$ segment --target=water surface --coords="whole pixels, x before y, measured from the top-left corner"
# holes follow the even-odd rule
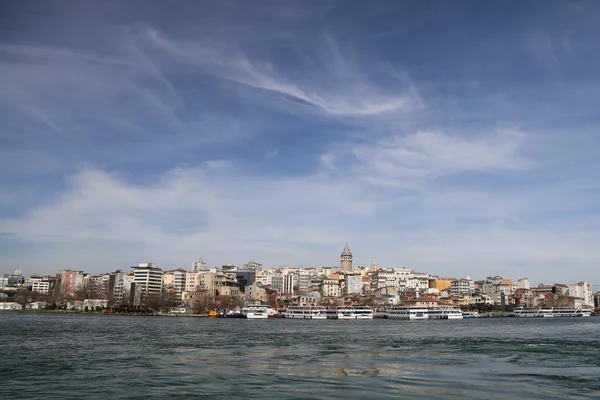
[[[1,312],[0,317],[0,398],[25,399],[146,399],[181,398],[218,399],[269,398],[285,399],[422,398],[436,399],[455,398],[490,399],[521,398],[565,399],[570,398],[600,398],[600,318],[546,319],[478,319],[451,321],[407,321],[389,320],[355,321],[256,320],[29,313]]]

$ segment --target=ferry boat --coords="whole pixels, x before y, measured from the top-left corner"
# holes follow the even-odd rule
[[[299,319],[326,319],[326,308],[317,306],[289,306],[282,314],[282,318]]]
[[[384,317],[390,319],[418,320],[423,320],[428,319],[428,311],[427,307],[396,306],[392,306],[384,309]]]
[[[478,311],[466,311],[462,313],[464,319],[477,318],[479,317]]]
[[[242,309],[242,313],[246,319],[267,319],[268,317],[268,307],[266,306],[247,306]]]
[[[326,312],[326,317],[329,319],[373,319],[373,308],[366,306],[338,306],[328,308]]]
[[[428,319],[463,319],[463,314],[462,310],[458,307],[448,306],[438,306],[434,307],[428,307]]]
[[[588,306],[584,306],[579,308],[571,307],[541,307],[531,308],[519,307],[515,308],[513,313],[516,317],[531,318],[542,318],[565,317],[589,317],[592,313],[592,308]]]
[[[447,306],[421,307],[423,306],[392,306],[385,309],[383,313],[385,318],[392,319],[416,320],[437,319],[463,319],[463,314],[459,307]]]

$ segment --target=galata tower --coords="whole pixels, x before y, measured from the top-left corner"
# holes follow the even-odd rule
[[[342,270],[348,271],[352,271],[352,252],[351,254],[347,241],[344,248],[344,249],[341,255],[341,266]]]

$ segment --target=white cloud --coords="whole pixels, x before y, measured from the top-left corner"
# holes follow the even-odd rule
[[[186,266],[196,257],[203,256],[216,265],[227,262],[241,263],[254,258],[271,267],[285,263],[311,265],[337,263],[341,244],[349,239],[357,263],[366,263],[375,256],[382,266],[406,265],[440,275],[483,275],[494,272],[515,277],[526,275],[533,279],[561,279],[566,264],[571,268],[573,279],[589,279],[589,267],[600,260],[595,248],[597,229],[573,216],[552,222],[553,228],[547,231],[537,221],[530,227],[511,228],[529,218],[537,218],[545,212],[564,211],[568,199],[586,188],[527,190],[511,193],[495,193],[478,190],[429,189],[407,197],[398,197],[397,189],[379,188],[363,181],[359,175],[320,174],[301,178],[282,177],[277,179],[250,176],[234,164],[226,163],[227,168],[213,168],[215,164],[200,168],[180,167],[147,184],[135,184],[117,175],[89,168],[74,176],[60,199],[33,209],[21,218],[0,220],[0,234],[27,243],[50,244],[53,250],[45,265],[51,270],[81,260],[90,271],[126,267],[121,263],[150,259],[167,267]],[[22,266],[22,259],[35,259],[35,255],[24,254],[10,261]],[[587,205],[580,202],[571,208],[579,209]],[[9,259],[4,257],[0,265],[8,265]],[[362,165],[366,169],[371,168],[367,159]]]
[[[430,180],[447,175],[464,172],[520,171],[529,167],[533,164],[518,153],[524,136],[520,131],[505,131],[473,137],[452,136],[442,132],[419,131],[413,134],[399,135],[372,143],[362,144],[354,147],[351,152],[359,162],[360,173],[368,180],[386,186],[405,186],[412,187],[419,186]]]

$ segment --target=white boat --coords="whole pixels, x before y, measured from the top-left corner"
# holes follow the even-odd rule
[[[466,311],[462,313],[464,319],[477,318],[479,317],[479,315],[478,311],[472,311],[470,312]]]
[[[299,319],[326,319],[326,308],[317,306],[289,306],[282,314],[282,318]]]
[[[463,319],[463,314],[462,310],[458,307],[450,306],[438,306],[434,307],[428,307],[428,319]]]
[[[244,318],[251,319],[267,319],[268,317],[268,307],[266,306],[247,306],[242,309],[242,313],[244,317]]]
[[[384,309],[384,317],[390,319],[418,320],[423,320],[428,319],[428,307],[400,306],[392,306]]]
[[[591,316],[592,308],[588,306],[583,306],[578,308],[572,307],[536,307],[534,308],[518,307],[514,309],[513,314],[518,317],[529,318],[543,318],[566,317],[587,317]]]
[[[329,307],[326,312],[327,318],[330,319],[373,319],[373,308],[366,306],[339,306],[335,307]]]
[[[431,307],[413,306],[392,306],[385,309],[383,313],[384,318],[393,319],[418,320],[435,319],[463,319],[463,314],[459,307],[447,306],[435,306]]]

